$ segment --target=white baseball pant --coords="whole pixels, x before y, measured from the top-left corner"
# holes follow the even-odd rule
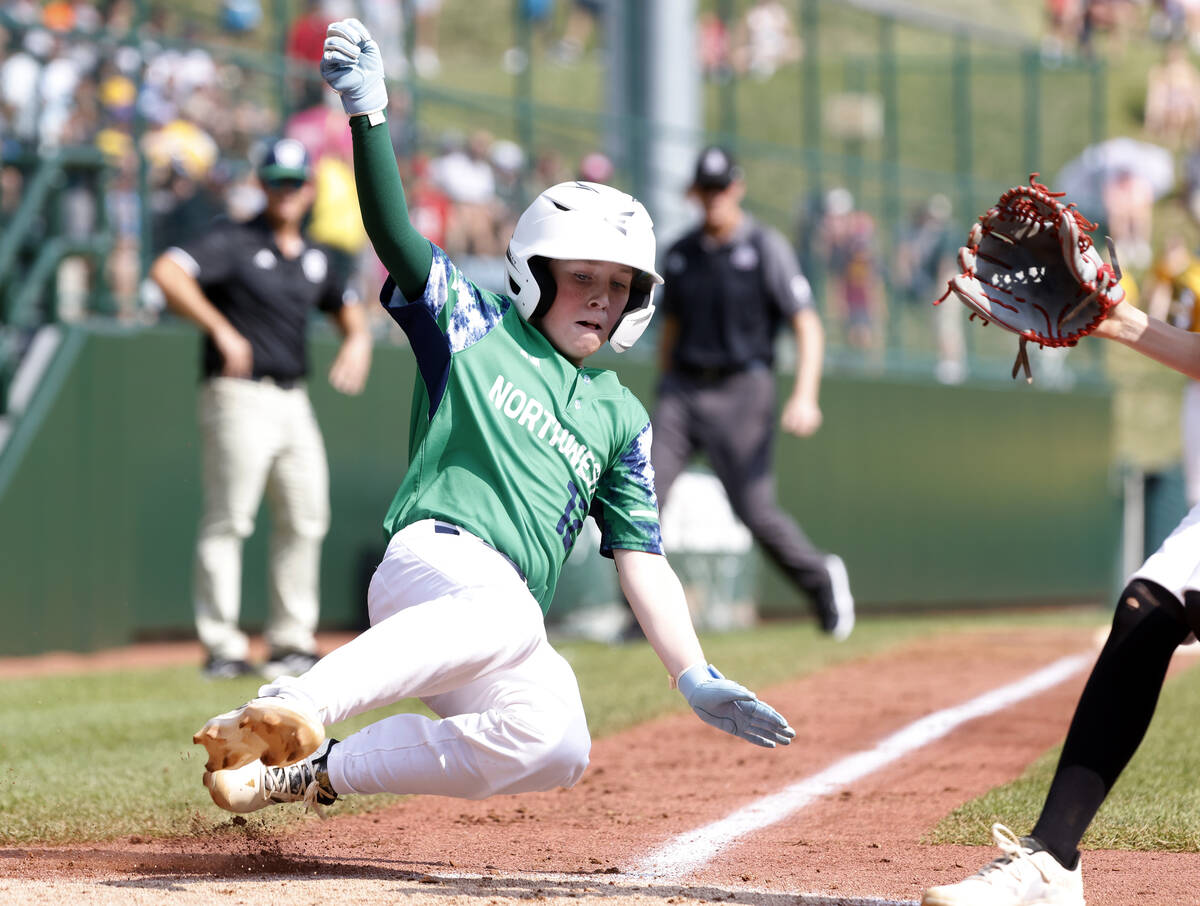
[[[1188,505],[1194,506],[1200,502],[1200,382],[1188,381],[1184,391],[1181,409],[1183,460],[1185,480],[1185,492]]]
[[[407,697],[419,697],[440,719],[405,713],[385,718],[345,738],[331,750],[328,765],[331,782],[337,793],[437,794],[471,799],[575,785],[588,765],[590,738],[576,679],[569,665],[548,643],[541,609],[508,559],[463,529],[451,534],[445,524],[425,519],[396,533],[369,586],[368,599],[371,628],[331,653],[299,678],[284,677],[259,689],[262,696],[281,691],[309,702],[327,725]]]
[[[1200,505],[1195,505],[1191,509],[1180,523],[1138,570],[1131,575],[1129,580],[1143,579],[1155,582],[1174,594],[1182,601],[1185,591],[1200,591]]]

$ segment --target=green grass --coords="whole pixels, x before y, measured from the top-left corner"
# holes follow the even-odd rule
[[[96,840],[133,835],[144,837],[208,832],[228,824],[225,815],[214,808],[199,780],[203,771],[204,749],[190,744],[191,735],[208,717],[236,706],[256,694],[257,680],[204,682],[191,664],[175,668],[134,670],[0,681],[0,721],[7,729],[0,743],[0,845]],[[726,673],[754,689],[818,670],[836,662],[869,654],[919,635],[1014,622],[1096,621],[1095,610],[1069,614],[883,618],[864,619],[849,642],[835,646],[818,636],[811,623],[770,623],[757,629],[704,637],[706,655]],[[557,646],[578,674],[592,733],[599,738],[672,710],[685,711],[683,700],[668,688],[664,670],[646,643],[617,646],[566,642]],[[334,726],[329,733],[338,738],[388,713],[422,708],[411,701]],[[262,812],[252,820],[276,829],[301,819],[298,808]],[[376,808],[391,801],[390,797],[361,797],[338,803],[339,812]]]
[[[1156,851],[1200,851],[1200,790],[1194,782],[1197,761],[1195,719],[1200,710],[1200,672],[1191,669],[1167,682],[1148,734],[1081,842],[1084,848],[1126,849]],[[1040,758],[1018,779],[964,805],[948,816],[929,834],[928,843],[990,844],[989,825],[998,820],[1021,834],[1028,833],[1037,819],[1061,750],[1060,745]]]

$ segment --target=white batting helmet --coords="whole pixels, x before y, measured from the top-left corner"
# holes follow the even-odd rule
[[[626,352],[643,333],[654,312],[653,291],[664,280],[654,269],[656,247],[652,221],[642,204],[631,196],[603,184],[578,181],[558,184],[542,192],[519,218],[505,256],[510,293],[521,316],[528,320],[546,314],[555,296],[556,288],[548,267],[540,259],[611,261],[631,267],[635,272],[628,303],[609,333],[609,343],[616,352]]]

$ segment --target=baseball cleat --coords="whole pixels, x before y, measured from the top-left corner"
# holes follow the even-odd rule
[[[962,882],[930,888],[925,893],[920,906],[1085,906],[1082,888],[1080,859],[1072,870],[1064,867],[1032,837],[1018,838],[1009,828],[997,823],[992,826],[993,838],[1004,854]]]
[[[822,628],[836,640],[841,642],[850,636],[855,624],[855,603],[851,591],[846,567],[841,557],[835,554],[828,554],[825,559],[825,565],[831,582],[833,603],[833,612],[830,619]]]
[[[324,728],[319,719],[298,709],[293,702],[272,696],[255,699],[240,708],[212,718],[193,737],[193,743],[205,746],[208,754],[206,770],[211,772],[237,769],[257,759],[269,766],[289,765],[306,757],[316,750],[324,738]]]
[[[304,802],[307,807],[321,815],[323,807],[333,804],[338,797],[330,782],[327,765],[329,752],[336,740],[326,739],[317,750],[296,764],[280,767],[272,767],[255,760],[239,768],[205,773],[203,781],[216,805],[228,811],[241,814],[252,812],[277,803]]]
[[[232,679],[253,674],[257,672],[250,663],[243,659],[233,659],[210,656],[202,668],[202,674],[208,679]]]
[[[283,676],[299,676],[309,670],[318,662],[319,658],[316,654],[302,651],[294,650],[290,651],[272,651],[267,660],[258,671],[267,681],[273,681]]]

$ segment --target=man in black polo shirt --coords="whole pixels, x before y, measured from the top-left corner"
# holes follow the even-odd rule
[[[660,362],[663,372],[653,424],[652,457],[660,506],[664,505],[672,485],[695,452],[703,452],[725,489],[734,510],[772,560],[812,602],[823,630],[839,640],[848,636],[854,625],[854,606],[844,565],[840,557],[817,550],[798,526],[777,504],[771,467],[775,412],[774,343],[779,330],[788,324],[795,332],[796,358],[795,384],[779,418],[783,430],[804,437],[818,430],[822,417],[818,399],[825,336],[808,285],[784,236],[757,222],[740,207],[745,188],[740,169],[726,150],[710,146],[698,158],[691,192],[704,210],[704,223],[678,240],[666,253],[661,307]]]
[[[238,627],[243,542],[250,534],[265,489],[272,509],[268,615],[265,636],[270,656],[261,671],[269,677],[302,673],[315,663],[320,548],[329,523],[328,470],[323,442],[304,384],[308,368],[306,332],[310,310],[318,307],[333,319],[345,337],[329,373],[330,384],[343,393],[358,394],[364,385],[370,365],[371,341],[363,308],[330,266],[329,250],[305,240],[301,226],[315,196],[307,156],[301,143],[287,138],[271,144],[256,170],[267,199],[263,213],[245,223],[218,221],[195,241],[167,249],[154,263],[149,274],[161,288],[171,309],[204,329],[203,376],[198,412],[203,442],[204,510],[197,543],[194,592],[197,632],[208,654],[204,670],[210,677],[233,677],[251,672],[246,635]]]

